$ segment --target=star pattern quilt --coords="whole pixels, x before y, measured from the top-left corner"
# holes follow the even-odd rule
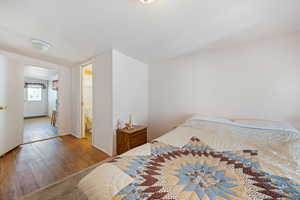
[[[285,199],[300,200],[300,185],[287,178],[274,175],[264,172],[259,163],[257,158],[258,152],[254,150],[228,151],[216,151],[205,144],[196,137],[192,137],[188,143],[181,148],[155,141],[151,143],[151,155],[124,156],[115,158],[111,163],[132,178],[132,182],[118,192],[113,198],[115,200],[158,200],[156,199],[167,200],[179,199],[186,200],[213,200],[252,199],[256,200]]]

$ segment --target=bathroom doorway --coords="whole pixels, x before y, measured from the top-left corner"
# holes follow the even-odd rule
[[[81,127],[82,137],[87,139],[88,141],[92,143],[93,125],[93,71],[92,64],[82,65],[81,76],[81,123]]]

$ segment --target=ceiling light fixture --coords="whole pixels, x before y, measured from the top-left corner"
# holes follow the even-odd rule
[[[145,4],[149,4],[154,2],[156,0],[140,0],[141,3]]]
[[[49,43],[45,41],[37,39],[32,39],[31,42],[33,47],[38,50],[41,51],[47,51],[52,45]]]

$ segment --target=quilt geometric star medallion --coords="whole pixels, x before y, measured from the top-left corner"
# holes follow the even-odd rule
[[[281,199],[287,199],[300,200],[300,194],[299,185],[286,178],[271,175],[262,171],[257,160],[257,151],[251,150],[247,150],[232,152],[228,151],[224,152],[215,151],[203,143],[198,138],[193,137],[188,144],[181,148],[157,142],[151,142],[151,156],[128,156],[115,158],[111,163],[133,178],[133,182],[122,189],[114,196],[113,200],[154,200],[158,199],[165,200],[173,200],[177,199],[188,200],[214,200],[253,199],[258,200]]]

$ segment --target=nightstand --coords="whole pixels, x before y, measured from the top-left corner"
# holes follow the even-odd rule
[[[147,127],[145,126],[135,126],[131,129],[121,129],[117,130],[117,154],[119,155],[131,149],[144,144],[147,143]]]

